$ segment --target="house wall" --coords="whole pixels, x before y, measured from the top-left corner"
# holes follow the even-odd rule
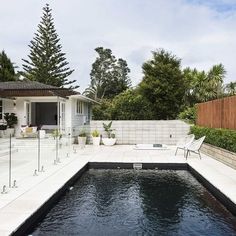
[[[1,123],[5,122],[4,119],[4,113],[16,113],[14,103],[14,101],[9,99],[2,99],[2,113],[3,115],[1,120],[0,121]]]
[[[188,134],[190,130],[190,125],[182,121],[178,120],[166,120],[168,121],[160,120],[125,120],[123,121],[113,121],[112,126],[117,139],[117,144],[138,144],[147,143],[152,144],[159,143],[172,145],[176,144],[179,139],[184,136]],[[103,123],[109,124],[109,121],[91,121],[90,126],[91,131],[97,129],[103,137],[107,136],[103,128]]]
[[[16,113],[18,119],[18,123],[15,128],[16,128],[16,135],[19,136],[20,134],[20,128],[22,125],[26,125],[26,102],[30,102],[31,104],[31,122],[35,123],[36,119],[35,114],[35,109],[36,109],[34,105],[35,102],[56,102],[58,98],[54,97],[20,97],[15,100],[16,106],[14,106],[14,101],[12,100],[4,100],[3,105],[3,112],[12,112]],[[60,100],[65,102],[65,130],[66,134],[71,133],[73,137],[74,136],[77,136],[82,126],[87,125],[90,123],[91,115],[89,116],[89,109],[91,114],[91,106],[88,102],[83,101],[84,110],[83,108],[83,114],[76,114],[76,100],[78,99],[72,98],[71,97],[68,99],[62,99]]]
[[[11,113],[15,113],[16,111],[15,112],[14,101],[12,100],[5,100],[4,98],[3,103],[3,113],[8,113],[6,112]]]
[[[55,97],[20,97],[15,100],[16,104],[15,108],[14,105],[13,107],[14,101],[7,100],[9,101],[3,101],[5,102],[4,106],[5,106],[4,112],[12,112],[16,113],[18,119],[18,123],[15,127],[16,133],[15,131],[16,136],[20,136],[20,127],[27,124],[26,115],[26,102],[30,102],[32,104],[36,103],[34,102],[39,102],[41,103],[46,102],[44,103],[51,102],[57,102],[57,98]],[[31,123],[33,123],[36,119],[34,110],[34,106],[32,106],[31,109],[32,114],[31,115]],[[60,99],[60,101],[67,101],[64,99]],[[68,126],[71,127],[71,123],[69,123]],[[67,119],[67,115],[66,113],[66,117]]]
[[[83,114],[77,114],[76,111],[76,105],[77,99],[73,99],[75,98],[71,99],[71,112],[72,136],[78,136],[78,135],[80,131],[84,125],[88,125],[90,123],[89,114],[88,110],[91,109],[91,108],[87,102],[83,102]]]
[[[16,101],[16,114],[18,118],[18,123],[16,127],[15,128],[15,132],[16,136],[19,136],[20,134],[20,129],[21,125],[26,125],[26,121],[25,106],[25,99],[21,98],[17,98]]]

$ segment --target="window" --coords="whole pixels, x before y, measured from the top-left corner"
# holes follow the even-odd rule
[[[0,120],[4,119],[3,118],[3,102],[4,101],[0,100]]]
[[[83,114],[83,102],[78,100],[77,99],[76,106],[76,113],[79,114]]]

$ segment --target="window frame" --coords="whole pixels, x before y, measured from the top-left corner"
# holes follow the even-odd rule
[[[76,101],[76,109],[75,110],[77,115],[83,115],[84,113],[84,105],[83,101],[82,101],[78,99]]]
[[[0,120],[3,121],[4,120],[4,116],[3,105],[3,101],[4,100],[0,99],[0,106],[2,109],[2,111],[0,111]]]

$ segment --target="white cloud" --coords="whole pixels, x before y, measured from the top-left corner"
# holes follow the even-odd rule
[[[142,63],[151,57],[151,51],[160,48],[164,48],[172,52],[182,59],[183,67],[187,66],[196,67],[200,69],[208,69],[214,64],[223,62],[228,72],[226,81],[235,80],[236,76],[236,69],[234,65],[234,52],[236,52],[236,35],[235,31],[236,25],[236,13],[234,1],[230,0],[214,1],[180,0],[131,0],[127,1],[123,0],[76,0],[64,1],[60,0],[54,1],[31,1],[27,0],[15,1],[8,1],[0,0],[1,7],[0,12],[1,17],[0,26],[0,49],[5,49],[7,53],[19,67],[22,63],[21,58],[26,58],[29,51],[28,45],[36,30],[42,13],[42,7],[48,2],[52,8],[56,28],[60,37],[63,48],[71,67],[77,69],[70,78],[78,80],[82,91],[89,83],[89,76],[91,65],[95,58],[94,47],[101,46],[111,48],[116,56],[126,59],[131,69],[131,77],[135,85],[142,77]]]

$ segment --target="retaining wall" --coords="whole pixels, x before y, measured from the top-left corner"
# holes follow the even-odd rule
[[[206,154],[219,161],[235,169],[236,169],[236,153],[231,152],[221,148],[208,144],[206,144],[204,143],[201,148],[201,151]]]

